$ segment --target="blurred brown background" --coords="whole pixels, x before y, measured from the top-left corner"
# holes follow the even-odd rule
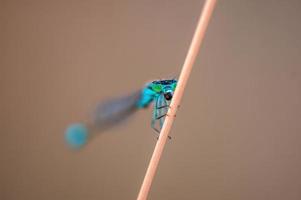
[[[97,0],[80,1],[0,0],[0,158],[0,200],[37,199],[91,200],[108,199],[135,199],[137,195],[157,138],[150,127],[151,109],[137,112],[127,125],[110,130],[93,140],[82,152],[72,152],[66,146],[63,139],[63,133],[68,123],[85,120],[95,104],[105,98],[130,93],[151,79],[178,76],[194,31],[204,0],[150,1],[105,1]],[[297,0],[281,1],[251,1],[232,0],[219,1],[207,33],[172,130],[173,139],[168,142],[148,199],[165,200],[169,199],[248,200],[284,199],[301,200],[301,28],[300,24],[301,2]]]

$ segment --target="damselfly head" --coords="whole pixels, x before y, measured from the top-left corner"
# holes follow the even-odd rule
[[[175,79],[167,79],[163,80],[156,80],[151,82],[150,87],[152,90],[158,94],[163,94],[166,100],[168,100],[168,101],[172,99],[173,93],[175,90],[177,84],[177,80]]]

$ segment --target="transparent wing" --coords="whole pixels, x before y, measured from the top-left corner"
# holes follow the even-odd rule
[[[163,94],[159,96],[155,99],[155,102],[153,106],[153,114],[151,123],[151,127],[158,133],[159,133],[163,125],[167,111],[168,111],[168,103],[165,99],[163,95]]]
[[[159,118],[158,121],[159,119],[160,131],[162,127],[165,119],[166,114],[168,110],[168,104],[163,95],[162,94],[158,100],[157,105],[158,103],[157,107],[158,117]]]

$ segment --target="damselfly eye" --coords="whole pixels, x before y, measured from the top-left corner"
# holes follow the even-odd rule
[[[172,99],[173,94],[170,92],[166,92],[168,93],[164,93],[164,95],[165,99],[169,101],[170,100]]]
[[[153,84],[152,86],[152,90],[158,93],[162,91],[162,85],[158,84]]]

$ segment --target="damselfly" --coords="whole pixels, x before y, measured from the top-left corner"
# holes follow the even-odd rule
[[[93,130],[101,130],[108,128],[121,122],[126,119],[139,109],[147,108],[149,106],[153,103],[153,111],[151,123],[151,127],[158,133],[159,133],[163,125],[168,108],[177,84],[177,79],[167,79],[165,80],[157,80],[147,83],[142,89],[127,96],[109,100],[105,102],[98,105],[95,110],[92,122],[88,124],[82,123],[73,124],[67,128],[65,135],[66,141],[71,147],[78,148],[86,144],[89,137],[89,133]]]

